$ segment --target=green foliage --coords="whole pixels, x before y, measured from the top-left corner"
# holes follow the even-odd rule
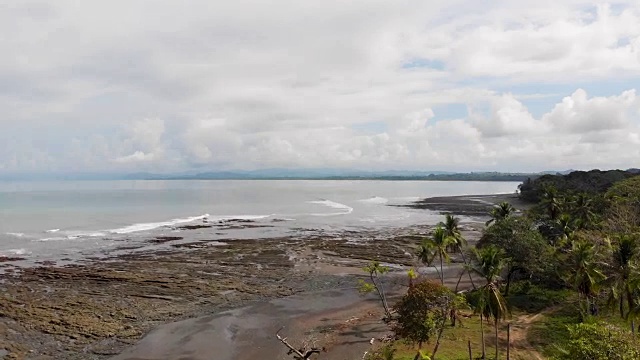
[[[454,238],[450,237],[442,226],[438,225],[434,230],[432,237],[428,237],[424,238],[418,249],[417,254],[420,260],[427,266],[433,266],[436,259],[439,259],[440,270],[434,266],[438,272],[442,285],[444,282],[443,271],[443,263],[451,261],[447,251],[448,247],[454,243]]]
[[[363,294],[369,293],[377,290],[378,283],[376,280],[379,276],[385,274],[390,270],[389,267],[383,266],[377,261],[373,261],[363,268],[363,272],[364,271],[369,274],[372,281],[368,282],[362,279],[358,280],[358,291]]]
[[[539,312],[547,308],[560,304],[565,303],[572,293],[569,289],[549,289],[531,282],[531,281],[526,280],[515,282],[512,286],[511,294],[507,298],[508,304],[513,308],[532,313]]]
[[[570,327],[580,323],[582,317],[576,308],[564,302],[557,310],[541,317],[541,321],[534,323],[529,331],[528,340],[533,346],[541,350],[543,355],[550,359],[558,359],[566,355],[562,350],[570,340],[569,326]]]
[[[489,225],[493,223],[497,223],[510,218],[515,212],[515,208],[508,202],[504,201],[506,202],[502,202],[493,208],[490,214],[491,218],[485,225]]]
[[[369,282],[361,279],[358,282],[358,290],[361,294],[365,294],[376,291],[385,312],[385,318],[390,320],[391,315],[382,281],[381,276],[390,271],[389,267],[383,266],[377,261],[373,261],[362,269],[369,275]]]
[[[640,176],[635,176],[630,178],[623,181],[618,182],[607,191],[606,196],[614,201],[619,202],[626,203],[631,205],[640,206]]]
[[[504,251],[509,256],[506,260],[507,280],[507,289],[511,280],[515,276],[519,276],[523,278],[534,278],[539,279],[552,276],[553,269],[549,268],[553,261],[553,249],[548,245],[546,241],[530,220],[524,217],[514,217],[499,221],[486,229],[477,245],[480,249],[487,246],[493,246]]]
[[[450,239],[450,243],[449,246],[455,251],[462,251],[463,248],[467,246],[467,242],[462,235],[459,226],[460,219],[450,214],[446,214],[445,221],[439,223],[439,225],[443,230],[446,237]]]
[[[413,285],[394,307],[394,309],[397,313],[397,323],[393,329],[394,333],[398,336],[409,342],[420,345],[426,342],[443,326],[447,319],[455,300],[455,296],[451,290],[440,284],[429,280],[424,280]]]
[[[640,289],[640,270],[638,266],[638,257],[640,249],[640,237],[634,234],[616,235],[610,245],[611,259],[607,270],[609,275],[607,282],[609,298],[608,299],[608,305],[618,310],[621,318],[626,319],[635,310],[637,301],[636,298]]]
[[[358,291],[362,294],[366,294],[372,292],[376,290],[375,286],[373,284],[362,279],[358,279]]]
[[[609,202],[607,215],[608,218],[605,224],[607,230],[615,232],[640,232],[640,175],[615,184],[605,195]]]
[[[475,262],[472,268],[473,271],[485,279],[487,283],[494,283],[498,281],[507,261],[504,250],[494,245],[488,245],[475,250]]]
[[[609,189],[613,184],[631,177],[637,174],[632,172],[617,170],[604,171],[596,170],[586,172],[582,171],[576,171],[566,175],[544,175],[533,180],[529,179],[525,180],[519,187],[520,193],[520,198],[531,203],[537,203],[541,201],[546,187],[552,186],[562,194],[575,194],[584,193],[593,195],[603,193]]]
[[[561,359],[572,360],[635,360],[640,359],[640,349],[628,331],[623,331],[613,326],[608,325],[604,323],[597,323],[593,324],[580,324],[569,327],[570,339]]]

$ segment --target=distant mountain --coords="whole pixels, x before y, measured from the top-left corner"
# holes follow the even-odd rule
[[[72,180],[183,180],[196,179],[219,180],[246,180],[291,179],[317,179],[350,180],[366,179],[381,180],[428,180],[451,181],[524,181],[529,178],[533,179],[546,175],[566,175],[574,170],[554,171],[545,171],[537,173],[499,172],[460,172],[425,170],[390,170],[370,171],[355,169],[344,169],[324,168],[302,169],[271,168],[256,170],[235,170],[169,173],[165,174],[148,172],[126,173],[38,173],[0,174],[0,180],[18,181],[33,180],[41,181]],[[628,172],[640,174],[640,169],[627,169]]]
[[[294,179],[343,180],[362,180],[366,179],[379,180],[415,180],[468,181],[523,181],[528,178],[540,176],[543,174],[519,173],[482,172],[461,173],[438,171],[389,170],[381,171],[371,171],[336,169],[262,169],[263,170],[240,171],[213,171],[190,174],[171,174],[167,175],[151,174],[131,174],[125,177],[129,179],[168,180],[250,180]]]
[[[178,175],[174,174],[163,175],[159,174],[129,174],[125,178],[150,179],[320,179],[343,178],[375,178],[398,177],[423,177],[434,175],[454,174],[453,172],[435,171],[419,171],[401,170],[371,171],[336,169],[262,169],[258,170],[214,171],[205,172],[190,174],[182,174]]]

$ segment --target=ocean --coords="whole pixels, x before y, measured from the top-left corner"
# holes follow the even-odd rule
[[[434,224],[443,219],[440,215],[429,211],[393,206],[407,204],[422,198],[437,196],[477,195],[515,192],[518,183],[510,182],[407,181],[243,180],[199,180],[141,181],[126,181],[0,182],[0,256],[25,258],[28,262],[43,261],[70,261],[109,255],[158,236],[180,236],[186,241],[203,240],[232,241],[232,239],[289,236],[306,229],[326,231],[368,229],[409,226],[419,224]],[[259,225],[247,228],[233,227],[220,231],[211,228],[191,229],[179,229],[184,225],[222,222],[231,220],[249,222]],[[149,250],[150,246],[130,251]]]

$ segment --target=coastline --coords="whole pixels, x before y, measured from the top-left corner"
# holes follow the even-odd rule
[[[416,264],[411,254],[416,242],[407,235],[427,233],[432,226],[418,225],[409,227],[370,231],[347,231],[327,233],[311,229],[294,236],[264,239],[237,239],[223,244],[204,240],[174,248],[120,255],[83,264],[67,266],[45,265],[2,275],[3,292],[0,296],[0,349],[4,348],[11,358],[106,359],[118,354],[138,342],[146,334],[158,333],[163,326],[172,326],[170,322],[195,319],[286,300],[273,299],[294,299],[333,293],[334,300],[352,296],[357,281],[363,274],[360,268],[370,260],[378,260],[389,265],[400,274]],[[367,318],[369,327],[377,328],[376,306],[362,306],[370,302],[370,298],[351,297],[352,301],[337,301],[351,306],[314,311],[320,306],[304,308],[310,328],[322,325],[317,321],[308,320],[314,314],[344,322],[336,313],[355,314],[358,319]],[[447,212],[441,204],[448,204],[455,214],[475,217],[483,215],[476,205],[478,196],[453,197],[424,199],[415,203],[416,208]],[[484,219],[473,219],[463,221],[464,236],[472,243],[479,238]],[[481,196],[485,209],[506,195]],[[267,337],[268,344],[273,343],[275,348],[284,348],[277,340]],[[246,343],[237,353],[248,353],[251,344]],[[404,281],[404,274],[389,278]],[[448,279],[457,277],[457,271],[450,272]],[[367,310],[357,315],[354,309]],[[327,332],[339,337],[339,331]],[[342,326],[365,326],[353,323]],[[335,289],[341,289],[341,295],[336,295]],[[368,346],[368,340],[357,344]],[[355,346],[352,351],[360,351],[361,347]],[[341,341],[334,341],[335,348]]]

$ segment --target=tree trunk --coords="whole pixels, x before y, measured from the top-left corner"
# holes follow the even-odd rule
[[[422,347],[422,342],[419,342],[418,347],[417,353],[416,354],[414,358],[414,360],[420,360],[421,356],[420,350]]]
[[[462,276],[463,276],[465,271],[467,270],[463,269],[460,274],[457,282],[456,285],[454,292],[456,293],[458,292],[458,288],[461,281]]]
[[[442,320],[441,324],[436,341],[436,342],[432,355],[432,360],[436,360],[435,356],[437,352],[440,345],[441,337],[443,333],[445,326],[446,320],[446,308],[442,313]]]
[[[468,340],[468,350],[469,360],[473,360],[471,344],[471,342],[472,341]]]
[[[506,285],[505,292],[505,296],[509,296],[510,291],[510,287],[512,276],[515,271],[514,269],[510,269],[507,275]]]
[[[483,325],[483,316],[481,312],[480,314],[480,322],[481,334],[481,338],[482,348],[481,346],[482,352],[482,359],[486,359],[485,344],[485,339]]]
[[[496,319],[494,324],[495,328],[495,338],[496,336],[495,345],[495,360],[499,360],[499,347],[498,328],[498,320]]]
[[[438,279],[441,279],[441,274],[438,268],[437,264],[433,264],[432,266],[435,270],[438,276]]]
[[[510,336],[511,324],[508,324],[507,327],[507,360],[510,360]]]
[[[441,280],[441,284],[444,285],[444,280],[443,265],[443,261],[442,254],[440,251],[439,255],[440,263],[440,270]]]
[[[381,300],[385,313],[386,318],[390,321],[391,316],[386,299],[386,297],[384,291],[382,287],[382,283],[380,281],[380,284],[376,281],[373,274],[370,274],[370,278]]]
[[[476,287],[472,278],[471,272],[467,270],[469,269],[466,268],[470,265],[467,262],[466,257],[462,248],[460,248],[460,250],[465,266],[464,272],[465,271],[467,272],[471,283],[474,290],[476,289]],[[457,290],[457,287],[456,288]]]

